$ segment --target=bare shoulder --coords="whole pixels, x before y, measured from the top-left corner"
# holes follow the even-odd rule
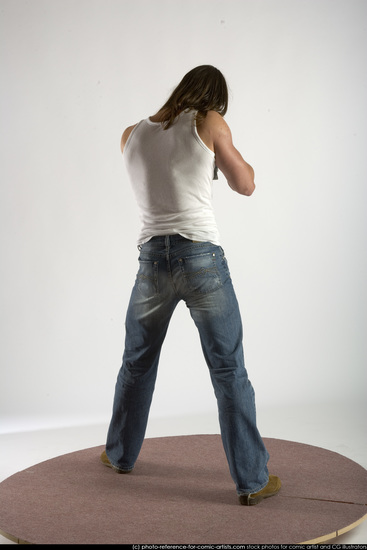
[[[208,111],[205,118],[203,119],[197,127],[197,131],[200,137],[205,144],[213,151],[215,151],[215,145],[218,140],[229,131],[228,125],[223,118],[218,112],[214,111]]]
[[[214,142],[224,137],[231,137],[231,132],[229,127],[222,115],[215,111],[208,111],[207,115],[203,123],[204,127],[210,134]]]
[[[124,131],[121,138],[121,145],[120,143],[121,148],[121,152],[123,152],[125,145],[132,131],[136,126],[138,124],[134,124],[134,125],[127,127]]]
[[[215,129],[229,129],[228,125],[222,115],[215,111],[208,111],[205,121],[206,122],[208,126],[210,126]]]

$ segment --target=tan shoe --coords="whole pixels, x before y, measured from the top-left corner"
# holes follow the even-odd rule
[[[279,478],[274,475],[269,475],[269,481],[267,485],[260,491],[256,493],[244,495],[239,496],[239,498],[241,505],[245,505],[250,506],[255,505],[262,501],[263,499],[268,498],[277,494],[280,490],[281,486],[281,482]]]
[[[132,469],[128,470],[123,470],[116,467],[111,464],[107,456],[106,451],[103,451],[100,457],[101,462],[106,466],[112,468],[116,473],[123,474],[131,473]]]

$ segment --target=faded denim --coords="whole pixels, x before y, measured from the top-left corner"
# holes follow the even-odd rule
[[[126,335],[123,362],[117,378],[112,417],[107,437],[106,452],[111,464],[120,469],[128,471],[133,469],[144,439],[156,378],[161,349],[172,314],[180,300],[184,300],[198,329],[205,359],[208,366],[218,406],[221,435],[231,475],[239,495],[257,492],[266,486],[269,479],[267,465],[269,456],[256,425],[255,396],[244,365],[242,322],[226,259],[222,248],[207,242],[193,242],[179,235],[152,238],[140,247],[139,268],[126,315]]]

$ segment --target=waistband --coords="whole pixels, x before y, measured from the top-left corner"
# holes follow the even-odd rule
[[[182,242],[187,242],[191,243],[193,242],[195,243],[200,241],[197,241],[191,240],[179,234],[170,234],[172,235],[158,236],[152,237],[149,242],[156,242],[160,244],[166,244],[166,245],[179,243]]]
[[[159,247],[169,247],[177,244],[190,243],[195,243],[206,242],[204,241],[199,241],[191,240],[179,234],[170,234],[172,235],[155,236],[150,239],[145,243],[137,246],[140,251],[144,245],[153,245]]]

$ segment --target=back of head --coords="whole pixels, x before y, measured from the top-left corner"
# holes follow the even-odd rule
[[[205,118],[208,111],[213,110],[224,116],[228,107],[228,90],[225,78],[218,69],[210,65],[203,65],[195,68],[188,72],[174,90],[168,100],[160,110],[162,114],[163,123],[165,129],[169,128],[173,123],[175,119],[182,111],[189,110],[195,110],[198,112],[197,119],[197,125]]]

